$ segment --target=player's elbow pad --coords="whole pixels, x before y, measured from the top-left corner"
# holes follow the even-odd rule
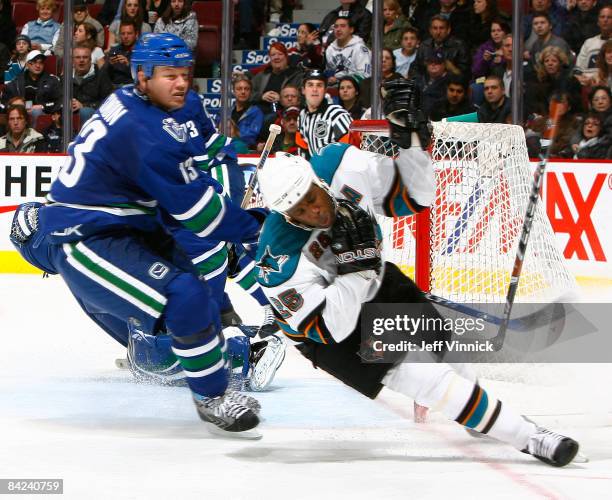
[[[410,196],[419,206],[428,207],[433,204],[435,197],[436,190],[434,170],[429,155],[424,151],[419,148],[411,148],[409,149],[401,149],[398,157],[395,162],[403,182]]]

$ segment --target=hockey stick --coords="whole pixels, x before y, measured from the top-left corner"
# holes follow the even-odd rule
[[[245,208],[248,204],[253,194],[257,181],[257,174],[263,167],[270,153],[277,135],[281,134],[281,126],[272,123],[269,128],[269,135],[263,149],[255,171],[250,179],[241,204],[241,208]]]
[[[531,229],[539,196],[539,192],[543,181],[545,171],[550,153],[550,147],[556,136],[556,132],[561,110],[561,102],[554,97],[550,101],[550,123],[543,134],[543,139],[548,140],[544,154],[540,154],[540,160],[536,170],[528,203],[512,272],[505,303],[503,319],[498,334],[493,340],[493,349],[498,352],[503,346],[506,334],[510,321],[510,317],[518,287]]]
[[[540,309],[529,314],[508,320],[507,329],[523,332],[528,332],[555,321],[559,320],[565,316],[565,310],[563,304],[559,302],[553,302]],[[500,326],[506,321],[506,317],[497,316],[482,311],[465,304],[458,303],[430,293],[425,293],[425,297],[430,301],[438,305],[482,320],[492,324]]]

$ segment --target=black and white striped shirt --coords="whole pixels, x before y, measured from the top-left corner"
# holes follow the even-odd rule
[[[340,106],[323,101],[322,105],[314,112],[309,112],[307,108],[302,109],[299,116],[299,131],[302,138],[308,146],[309,155],[311,156],[319,152],[322,148],[328,144],[339,141],[348,135],[352,118],[349,112]]]

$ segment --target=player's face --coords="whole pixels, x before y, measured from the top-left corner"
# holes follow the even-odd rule
[[[335,219],[335,206],[330,196],[324,189],[314,183],[302,200],[297,205],[287,212],[287,215],[295,222],[303,225],[309,227],[322,229],[331,227]]]
[[[577,0],[577,7],[582,11],[587,11],[591,9],[595,4],[597,0]]]
[[[325,85],[323,81],[319,80],[307,80],[304,85],[303,92],[307,105],[313,107],[318,107],[322,102],[324,98],[325,94]]]
[[[146,79],[143,72],[139,72],[139,79],[140,87],[155,105],[167,110],[172,110],[180,108],[184,105],[186,96],[189,88],[189,79],[190,73],[189,68],[180,68],[164,66],[160,66],[155,68],[152,79]]]
[[[18,138],[23,133],[26,127],[26,121],[22,115],[17,110],[13,110],[9,113],[8,120],[8,125],[12,135]]]
[[[605,61],[608,66],[612,66],[612,50],[607,50],[605,53]]]

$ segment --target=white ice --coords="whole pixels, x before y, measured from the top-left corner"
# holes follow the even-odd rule
[[[176,498],[278,499],[377,498],[444,499],[612,498],[612,409],[609,405],[612,370],[608,367],[582,365],[575,371],[582,376],[543,387],[496,382],[489,385],[509,404],[546,426],[576,438],[591,461],[557,470],[492,439],[474,439],[453,423],[433,414],[428,424],[412,423],[412,400],[385,390],[375,402],[364,398],[308,364],[291,347],[270,392],[258,394],[263,406],[262,441],[251,442],[210,437],[197,417],[187,389],[136,384],[129,373],[115,369],[114,359],[123,356],[123,349],[102,332],[81,312],[59,277],[45,279],[32,275],[0,275],[0,478],[64,478],[64,499],[167,499]],[[258,322],[260,313],[251,298],[232,292],[238,311],[250,322]]]

